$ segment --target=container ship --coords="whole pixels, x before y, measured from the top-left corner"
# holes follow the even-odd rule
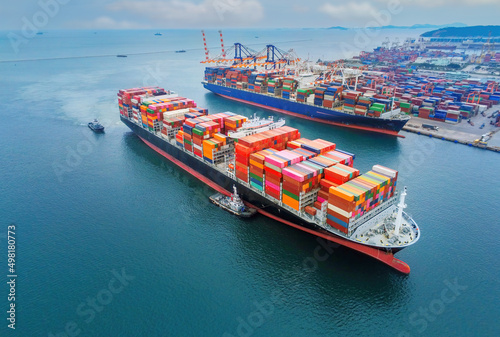
[[[355,155],[336,147],[335,143],[320,139],[309,140],[301,137],[299,130],[286,126],[283,120],[248,118],[229,112],[209,114],[207,109],[199,108],[193,100],[178,96],[175,92],[156,87],[119,90],[118,97],[121,121],[129,127],[145,144],[206,184],[223,194],[230,195],[234,185],[247,206],[256,208],[259,213],[300,230],[350,248],[372,257],[403,273],[409,273],[410,269],[406,263],[394,257],[394,253],[415,243],[420,237],[419,228],[413,219],[404,211],[405,206],[406,187],[400,195],[396,191],[398,171],[379,165],[374,165],[371,171],[361,174],[354,166]]]
[[[267,45],[265,49],[257,54],[249,54],[243,57],[243,53],[248,52],[248,48],[236,42],[234,48],[234,59],[228,59],[222,56],[212,60],[208,59],[204,62],[228,65],[206,67],[202,84],[207,90],[226,98],[297,117],[334,125],[393,135],[397,135],[411,117],[397,109],[390,97],[374,93],[357,91],[357,81],[361,74],[360,70],[345,68],[342,64],[330,69],[306,63],[299,64],[300,59],[291,51],[285,52],[272,45]]]
[[[205,79],[202,83],[204,87],[214,93],[223,97],[289,115],[328,124],[393,135],[397,135],[410,118],[399,109],[393,109],[391,100],[366,96],[361,92],[353,90],[343,90],[343,86],[336,83],[321,84],[317,87],[307,87],[301,88],[297,79],[286,75],[282,72],[256,73],[249,70],[244,71],[221,67],[207,67],[205,71]]]

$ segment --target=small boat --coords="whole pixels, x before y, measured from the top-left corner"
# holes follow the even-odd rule
[[[119,57],[123,58],[127,57],[127,55],[119,54],[116,56]]]
[[[156,33],[153,35],[157,36],[161,36],[163,34],[159,33]]]
[[[174,52],[179,53],[184,53],[187,51],[185,50],[177,50]]]
[[[257,209],[245,206],[238,194],[236,186],[233,185],[234,192],[230,196],[226,196],[220,193],[214,194],[209,198],[211,202],[215,204],[229,212],[233,214],[241,217],[248,218],[256,214],[257,213]]]
[[[88,127],[95,132],[104,132],[104,126],[103,126],[99,123],[97,119],[94,119],[94,121],[88,123]]]

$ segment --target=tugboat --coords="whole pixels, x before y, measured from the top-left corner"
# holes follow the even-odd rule
[[[104,126],[103,126],[99,123],[97,119],[94,119],[94,121],[88,123],[88,127],[95,132],[104,132]]]
[[[235,185],[233,185],[233,193],[230,197],[224,195],[220,193],[215,194],[210,197],[210,201],[215,204],[229,212],[233,214],[241,217],[248,218],[256,214],[258,209],[246,207],[237,192],[237,189]]]

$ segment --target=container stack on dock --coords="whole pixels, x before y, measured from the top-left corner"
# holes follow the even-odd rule
[[[498,90],[499,84],[493,81],[484,81],[469,79],[461,79],[445,78],[449,75],[438,76],[420,75],[410,71],[401,71],[401,66],[393,66],[389,67],[378,67],[373,69],[382,73],[378,75],[365,75],[359,79],[358,91],[363,92],[364,97],[372,95],[371,99],[372,103],[369,109],[376,115],[390,110],[391,106],[387,103],[394,99],[394,104],[407,114],[423,118],[452,123],[458,123],[462,119],[467,119],[495,105],[500,103],[500,94]],[[361,107],[356,106],[355,113],[362,113]],[[393,93],[385,92],[388,87],[394,89]],[[385,104],[385,108],[381,109],[377,103]],[[347,111],[351,108],[348,100]]]

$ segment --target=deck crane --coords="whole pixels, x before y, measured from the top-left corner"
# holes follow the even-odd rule
[[[330,65],[329,69],[321,74],[314,82],[308,83],[310,85],[315,85],[321,83],[325,83],[335,81],[341,81],[343,87],[350,89],[357,90],[358,79],[362,74],[365,68],[353,68],[345,66],[342,60],[340,60]]]

